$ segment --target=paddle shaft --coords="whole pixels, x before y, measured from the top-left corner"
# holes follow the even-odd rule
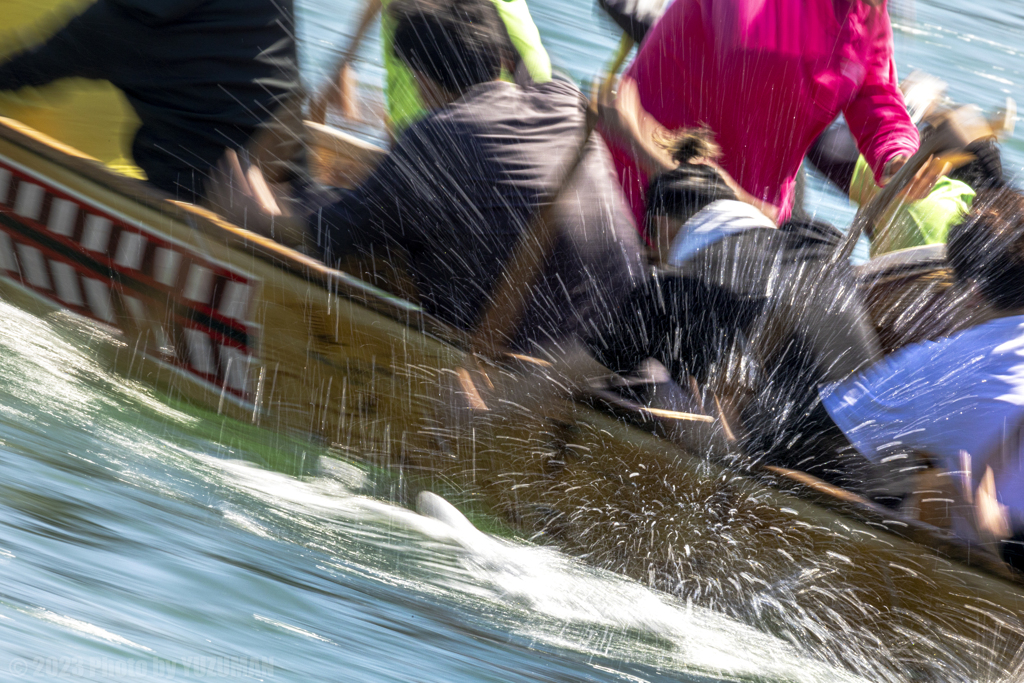
[[[859,210],[836,256],[837,262],[849,259],[861,236],[865,231],[870,235],[879,219],[899,193],[911,183],[918,172],[942,146],[937,139],[927,144],[923,144],[919,149],[875,196]]]
[[[485,310],[472,337],[473,352],[494,356],[501,346],[500,340],[509,339],[522,316],[528,294],[539,275],[545,259],[552,249],[556,235],[555,208],[557,201],[572,179],[584,156],[598,118],[595,104],[591,101],[586,108],[584,132],[572,158],[557,186],[546,202],[542,203],[530,226],[520,239],[492,297],[490,306]],[[617,52],[600,87],[600,92],[610,92],[614,84],[616,75],[634,45],[633,39],[624,33]]]
[[[863,232],[872,232],[876,223],[889,206],[914,179],[916,175],[929,161],[932,156],[941,152],[962,149],[972,142],[994,136],[991,126],[981,116],[976,107],[965,106],[945,114],[936,126],[935,132],[923,141],[919,149],[903,166],[878,194],[860,209],[845,239],[836,253],[835,262],[848,260]]]
[[[604,96],[610,93],[614,86],[617,75],[635,44],[634,39],[624,32],[620,42],[619,47],[613,59],[609,64],[605,78],[602,82],[600,88],[600,94]]]
[[[355,56],[369,28],[380,12],[382,7],[382,0],[367,0],[357,28],[347,48],[335,64],[332,71],[333,77],[312,102],[310,108],[310,119],[316,123],[324,124],[328,102],[336,88],[341,88],[340,82],[344,68]]]
[[[560,198],[570,183],[584,157],[597,120],[597,114],[593,105],[586,108],[584,132],[553,192],[543,200],[527,228],[521,235],[498,280],[489,304],[480,319],[472,337],[472,351],[494,358],[514,333],[514,328],[521,320],[530,291],[540,276],[547,257],[552,252],[557,235],[556,207]]]

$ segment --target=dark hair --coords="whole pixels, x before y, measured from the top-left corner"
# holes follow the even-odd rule
[[[717,161],[722,155],[720,146],[716,143],[714,133],[707,124],[702,124],[695,128],[683,128],[660,135],[656,142],[670,153],[673,160],[680,164],[690,164],[702,159]]]
[[[647,197],[648,216],[662,215],[685,221],[709,204],[719,199],[736,199],[736,195],[713,166],[694,162],[700,159],[716,160],[721,154],[720,149],[714,141],[713,134],[706,126],[694,129],[684,129],[659,142],[669,151],[673,159],[680,164],[676,169],[657,176],[649,185]]]
[[[976,191],[1004,187],[1006,183],[1002,167],[1000,150],[996,139],[989,138],[984,140],[973,142],[965,149],[976,157],[968,163],[950,172],[949,177],[953,179],[962,181]]]
[[[982,190],[977,196],[971,210],[963,221],[950,229],[947,242],[947,260],[952,267],[958,280],[974,280],[990,303],[998,309],[1005,310],[1024,307],[1024,196],[1013,187]]]
[[[736,199],[736,195],[713,167],[702,164],[684,164],[671,171],[660,175],[653,180],[648,189],[647,206],[649,216],[664,216],[685,221],[714,201],[725,199]]]
[[[500,75],[503,61],[506,57],[506,32],[492,0],[395,0],[387,10],[395,23],[393,46],[394,54],[412,69],[426,75],[453,94],[460,94],[476,84],[493,80]]]

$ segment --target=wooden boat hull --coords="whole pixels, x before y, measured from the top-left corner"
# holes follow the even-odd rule
[[[759,479],[741,476],[589,403],[550,391],[543,382],[544,364],[522,359],[489,369],[495,391],[517,399],[492,402],[490,410],[452,411],[453,388],[468,362],[461,335],[423,314],[417,307],[227,223],[202,210],[163,200],[135,181],[118,178],[92,161],[12,121],[0,121],[0,295],[37,312],[68,311],[108,330],[111,341],[102,351],[128,375],[230,417],[334,444],[352,457],[407,472],[416,486],[439,488],[458,504],[482,508],[589,560],[802,642],[821,642],[824,655],[853,663],[866,649],[879,649],[894,662],[926,661],[973,674],[968,649],[986,648],[986,665],[1008,665],[1021,642],[1024,591],[1017,579],[981,550],[972,555],[939,531],[907,524],[866,503],[785,471]],[[657,416],[662,424],[699,428],[669,411]]]

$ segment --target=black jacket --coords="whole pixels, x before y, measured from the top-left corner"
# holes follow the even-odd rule
[[[456,103],[432,113],[409,128],[371,176],[357,190],[347,191],[312,218],[312,232],[320,236],[329,263],[352,252],[403,251],[425,310],[462,329],[473,329],[520,237],[537,211],[541,198],[553,192],[581,137],[584,119],[582,98],[576,86],[556,79],[546,84],[522,88],[500,81],[475,86]],[[607,329],[621,302],[642,272],[638,236],[616,180],[608,150],[595,134],[586,157],[560,201],[557,213],[559,233],[544,274],[535,286],[511,347],[521,350],[571,338],[589,339]]]
[[[189,202],[201,194],[204,176],[227,148],[242,149],[258,127],[286,98],[300,91],[293,16],[293,0],[99,0],[38,47],[19,53],[0,66],[0,91],[42,85],[67,76],[108,80],[124,92],[142,122],[131,149],[135,160],[155,186]]]

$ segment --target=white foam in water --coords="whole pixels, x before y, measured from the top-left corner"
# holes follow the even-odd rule
[[[304,481],[258,468],[245,462],[205,459],[222,473],[222,482],[255,495],[268,504],[302,516],[342,518],[394,533],[403,529],[438,542],[433,551],[457,558],[464,571],[461,576],[447,572],[444,563],[420,565],[423,570],[414,581],[397,581],[395,576],[380,577],[391,584],[400,583],[419,591],[457,591],[471,601],[486,601],[479,605],[510,631],[553,647],[629,661],[657,661],[659,667],[729,677],[797,681],[805,683],[862,680],[851,674],[800,655],[789,644],[706,609],[689,606],[619,575],[590,568],[552,549],[513,543],[481,532],[457,508],[433,493],[420,493],[416,503],[421,515],[396,505],[364,497],[331,478],[319,477]],[[634,639],[615,636],[629,630],[652,635],[662,644],[645,646]],[[414,539],[405,549],[423,551]],[[503,609],[487,608],[487,603],[498,603]]]
[[[121,412],[126,406],[152,408],[160,418],[188,426],[197,419],[166,406],[154,393],[105,370],[85,344],[68,341],[46,321],[0,303],[0,313],[11,325],[0,326],[0,366],[11,396],[23,396],[35,408],[2,417],[24,423],[59,415],[66,429],[79,429],[94,440],[104,466],[118,471],[118,479],[173,497],[196,500],[190,485],[199,476],[204,504],[212,497],[225,522],[253,536],[298,544],[336,556],[332,569],[356,574],[444,603],[457,602],[492,627],[548,648],[582,654],[583,661],[598,657],[672,672],[706,674],[727,678],[782,680],[804,682],[854,680],[851,675],[800,653],[794,646],[716,613],[687,605],[621,576],[591,568],[552,549],[510,542],[481,532],[455,508],[435,495],[420,498],[421,514],[362,494],[372,482],[360,467],[332,458],[320,458],[321,477],[299,479],[212,455],[221,444],[200,438],[191,444],[186,433],[164,428],[157,431],[133,411]],[[102,641],[140,647],[99,626],[44,610],[35,616]],[[361,554],[354,547],[370,548],[389,557],[401,556],[400,569],[381,565],[374,552]],[[73,317],[61,316],[60,327],[75,323]],[[82,328],[74,336],[104,334]],[[287,631],[290,625],[280,621],[274,626]]]
[[[33,398],[43,407],[65,416],[79,416],[84,423],[91,423],[102,397],[91,387],[83,386],[82,378],[96,379],[114,387],[127,398],[142,404],[167,420],[186,425],[197,424],[200,419],[172,408],[158,398],[151,389],[110,372],[79,346],[65,341],[48,321],[0,301],[0,318],[5,322],[0,327],[0,366],[10,363],[17,365],[16,371],[4,374],[22,378]],[[110,344],[124,346],[120,341],[92,325],[69,313],[56,313],[52,316],[59,326],[73,329],[96,338],[97,345]]]
[[[253,616],[256,620],[276,627],[281,629],[301,635],[308,638],[335,645],[338,644],[330,639],[307,630],[267,617],[254,613]]]
[[[486,578],[503,589],[505,600],[526,605],[531,613],[539,613],[556,622],[582,622],[614,631],[639,630],[672,642],[677,647],[671,658],[679,668],[730,675],[778,677],[795,681],[826,681],[861,680],[848,674],[803,658],[785,643],[711,611],[686,605],[620,576],[586,567],[550,549],[508,544],[480,532],[452,505],[433,493],[421,493],[416,503],[421,512],[448,525],[459,543],[471,553],[472,559],[485,569]],[[572,649],[592,650],[594,654],[609,654],[607,647],[594,652],[591,645],[566,638],[552,638],[552,631],[543,627],[530,629],[528,621],[524,634]]]
[[[423,491],[418,494],[416,504],[417,510],[421,515],[438,520],[452,529],[459,537],[463,545],[472,549],[478,545],[488,544],[492,541],[487,535],[479,531],[458,509],[443,498],[429,491]]]

